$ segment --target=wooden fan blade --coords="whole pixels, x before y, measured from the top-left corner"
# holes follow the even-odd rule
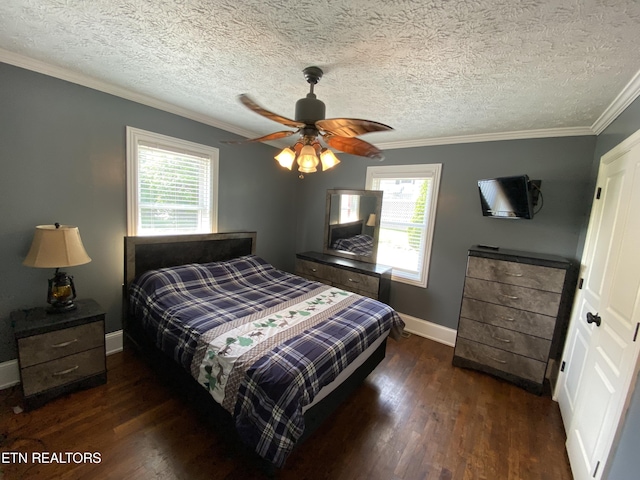
[[[300,128],[304,127],[304,123],[295,121],[269,111],[260,106],[252,100],[247,96],[247,95],[243,94],[239,96],[239,100],[248,108],[257,113],[269,119],[289,127],[294,128]]]
[[[393,130],[393,128],[378,122],[367,120],[343,118],[332,118],[317,121],[315,126],[319,129],[327,133],[327,134],[344,137],[355,137],[369,132]]]
[[[260,137],[235,141],[224,141],[221,143],[230,144],[241,144],[253,142],[264,142],[278,139],[287,137],[294,134],[298,133],[298,130],[294,131],[280,131],[276,132]]]
[[[385,159],[382,153],[378,148],[371,144],[360,139],[352,137],[344,137],[327,135],[323,138],[327,144],[332,147],[343,152],[360,156],[381,160]]]

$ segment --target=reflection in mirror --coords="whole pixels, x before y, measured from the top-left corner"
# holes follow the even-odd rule
[[[376,263],[379,229],[380,214],[382,202],[382,191],[364,190],[344,190],[334,189],[327,191],[325,225],[324,253],[371,263]]]

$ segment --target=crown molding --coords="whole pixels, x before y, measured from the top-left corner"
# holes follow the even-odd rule
[[[598,135],[603,131],[640,95],[640,69],[631,80],[617,96],[594,123],[591,128]]]
[[[137,93],[127,89],[113,85],[86,75],[75,73],[67,69],[53,65],[18,54],[0,48],[0,62],[9,64],[86,87],[151,107],[208,125],[232,133],[248,138],[260,136],[254,132],[240,128],[234,125],[216,120],[209,116],[195,112],[149,96]]]
[[[594,131],[589,127],[570,127],[564,128],[529,130],[495,133],[468,135],[444,137],[394,142],[376,143],[377,147],[383,150],[404,148],[469,143],[496,141],[515,140],[540,138],[595,135]]]
[[[640,70],[605,110],[592,126],[530,130],[483,134],[442,137],[402,141],[383,142],[374,144],[382,150],[480,142],[573,136],[598,135],[620,115],[640,94]],[[103,81],[34,59],[0,48],[0,61],[12,65],[66,81],[129,100],[189,119],[247,138],[261,136],[259,134],[170,103],[120,87],[108,83]],[[284,141],[275,141],[267,144],[277,147],[284,146]]]

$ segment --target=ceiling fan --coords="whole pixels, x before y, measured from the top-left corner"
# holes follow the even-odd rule
[[[314,87],[322,77],[323,72],[318,66],[309,66],[302,71],[311,89],[306,97],[298,100],[295,107],[295,121],[264,109],[245,94],[239,96],[240,101],[248,108],[264,117],[296,130],[283,130],[259,137],[230,143],[263,142],[279,139],[299,134],[299,139],[293,146],[283,149],[275,158],[280,165],[291,170],[296,160],[301,179],[305,173],[317,172],[317,166],[321,161],[323,171],[337,165],[340,161],[330,149],[321,146],[320,139],[328,146],[345,153],[381,160],[383,159],[382,152],[375,146],[356,137],[363,134],[371,132],[392,130],[392,127],[374,121],[348,118],[335,118],[325,119],[325,104],[316,98]]]

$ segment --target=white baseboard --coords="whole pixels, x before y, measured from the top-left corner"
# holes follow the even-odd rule
[[[20,379],[18,363],[17,359],[7,361],[0,364],[0,390],[7,388],[20,383]]]
[[[20,378],[19,367],[17,359],[15,359],[0,363],[0,390],[5,389],[20,383]],[[106,354],[109,355],[123,351],[123,334],[122,329],[105,335],[105,344]]]
[[[406,314],[398,313],[405,323],[405,331],[427,338],[452,347],[455,345],[457,330],[414,317],[413,317]]]
[[[109,355],[123,351],[123,330],[119,330],[114,332],[108,333],[105,336],[105,343],[106,355]]]

